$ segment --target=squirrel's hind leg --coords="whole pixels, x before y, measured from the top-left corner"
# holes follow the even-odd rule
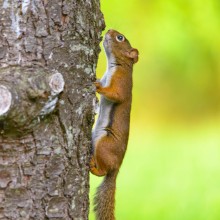
[[[106,136],[108,135],[104,136],[98,141],[96,143],[94,147],[94,153],[92,158],[90,162],[90,171],[94,174],[98,176],[102,176],[105,175],[111,171],[118,167],[118,162],[116,153],[114,150],[116,144],[114,140],[111,136]]]
[[[107,172],[100,169],[96,166],[96,163],[93,155],[90,161],[90,172],[95,175],[98,176],[104,176],[108,173]]]

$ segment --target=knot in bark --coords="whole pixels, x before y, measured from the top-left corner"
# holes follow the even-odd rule
[[[58,99],[58,95],[63,91],[64,87],[64,80],[62,74],[58,72],[50,72],[46,69],[41,67],[35,67],[31,68],[25,67],[11,67],[9,68],[5,68],[0,70],[0,132],[5,135],[9,134],[18,135],[22,135],[32,131],[33,127],[34,127],[49,114],[53,112],[56,107]]]

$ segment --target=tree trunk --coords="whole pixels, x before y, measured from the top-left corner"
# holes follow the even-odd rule
[[[99,45],[104,24],[103,18],[98,0],[0,0],[0,132],[0,219],[24,220],[29,219],[39,220],[44,219],[88,219],[89,203],[88,193],[89,189],[89,170],[88,166],[91,143],[91,130],[94,119],[95,91],[93,84],[98,55],[100,50]]]

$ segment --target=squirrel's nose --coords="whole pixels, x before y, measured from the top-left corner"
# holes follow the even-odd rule
[[[114,32],[114,30],[113,29],[109,29],[107,32],[107,33],[111,33],[110,34]]]

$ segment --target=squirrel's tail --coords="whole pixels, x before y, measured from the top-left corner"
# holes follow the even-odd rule
[[[114,170],[106,175],[102,184],[98,187],[94,201],[95,208],[94,209],[96,216],[96,220],[115,220],[114,212],[115,200],[116,181],[117,173],[118,175],[118,170]]]

